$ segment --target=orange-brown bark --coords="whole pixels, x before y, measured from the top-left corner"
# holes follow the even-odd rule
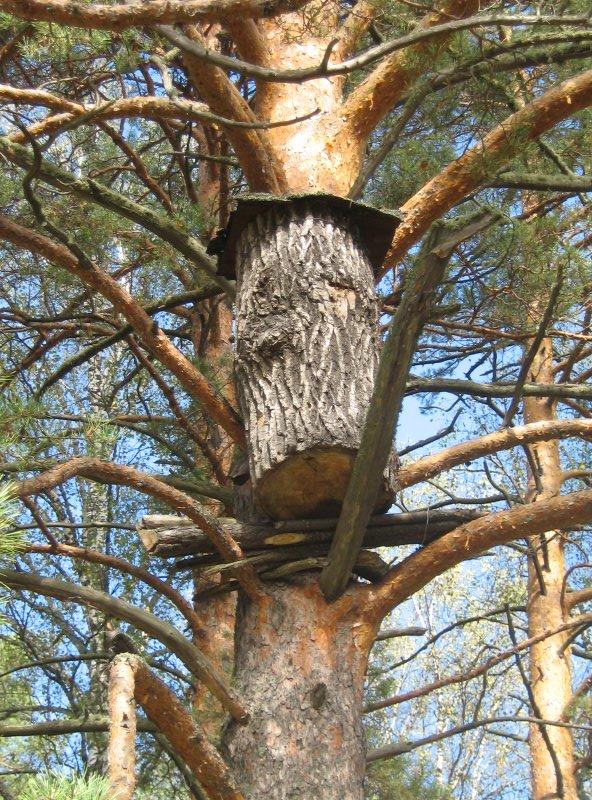
[[[365,759],[362,723],[362,696],[368,653],[376,634],[377,625],[359,618],[359,590],[353,586],[335,605],[326,603],[314,576],[301,576],[288,583],[278,582],[270,586],[270,602],[258,609],[248,602],[241,601],[238,615],[240,624],[237,635],[236,680],[252,711],[251,723],[242,728],[231,723],[225,732],[224,746],[245,797],[251,800],[282,800],[286,798],[334,800],[362,800]]]
[[[353,54],[356,46],[373,22],[377,15],[378,11],[377,5],[371,0],[359,0],[351,10],[346,20],[342,25],[338,32],[339,43],[338,44],[338,51],[342,60]]]
[[[392,609],[425,586],[434,578],[463,561],[503,543],[569,526],[592,522],[592,490],[584,490],[544,500],[535,504],[514,507],[510,510],[490,514],[462,525],[407,558],[399,564],[376,586],[367,588],[368,600],[366,607],[368,616],[381,618]]]
[[[127,654],[121,657],[132,671],[135,680],[134,695],[148,717],[166,737],[207,792],[211,800],[242,800],[242,796],[236,787],[231,772],[215,748],[212,746],[196,721],[166,685],[156,677],[139,657]]]
[[[269,131],[269,139],[284,164],[288,189],[293,192],[311,192],[324,191],[345,196],[360,166],[361,150],[354,138],[346,137],[337,145],[336,136],[342,124],[340,113],[343,95],[344,77],[339,76],[295,83],[281,83],[265,87],[255,97],[257,115],[262,119],[273,121],[319,112],[309,120]],[[299,13],[282,16],[281,25],[265,19],[259,22],[269,54],[267,63],[278,68],[286,64],[295,69],[317,65],[322,62],[334,38],[337,28],[339,9],[336,0],[315,0],[308,9],[314,20],[308,23]],[[338,44],[332,57],[339,58],[341,53]]]
[[[403,489],[429,479],[442,472],[469,461],[506,449],[535,442],[543,442],[575,436],[587,439],[592,438],[592,420],[563,420],[549,419],[536,421],[529,425],[500,430],[472,441],[464,442],[423,458],[400,469],[397,476],[398,486]]]
[[[24,480],[16,484],[15,494],[20,497],[38,493],[55,487],[75,476],[81,476],[107,483],[127,485],[161,500],[170,507],[187,516],[206,533],[223,557],[230,561],[242,559],[242,550],[213,514],[182,492],[166,484],[159,479],[130,467],[120,465],[94,458],[79,457],[55,466],[35,478]],[[251,567],[243,567],[238,572],[238,577],[247,593],[255,600],[259,599],[262,590],[258,579]]]
[[[344,132],[340,138],[355,137],[362,146],[372,131],[401,98],[413,81],[423,74],[427,63],[431,64],[442,53],[449,39],[447,34],[436,40],[420,43],[401,52],[397,52],[383,60],[370,75],[353,91],[344,104],[341,113],[344,120]],[[482,0],[448,0],[436,11],[428,13],[419,24],[419,28],[429,28],[455,18],[468,17],[479,9]]]
[[[287,189],[283,165],[273,148],[265,131],[244,129],[226,128],[225,132],[234,149],[251,189],[276,194],[284,193]],[[228,118],[256,124],[257,118],[234,84],[230,81],[221,68],[202,61],[186,51],[183,55],[183,61],[191,81],[212,111]],[[202,34],[196,26],[186,26],[184,32],[191,39],[201,44],[205,44]]]
[[[236,602],[236,593],[223,593],[205,598],[200,597],[200,590],[222,581],[218,575],[213,580],[205,579],[197,569],[194,574],[194,607],[205,623],[205,635],[199,643],[204,652],[220,672],[230,679],[234,669],[234,645]],[[218,384],[223,386],[224,396],[232,402],[236,402],[232,368],[231,340],[233,327],[232,309],[224,302],[204,301],[199,308],[201,323],[207,331],[207,337],[200,353],[215,372]],[[223,707],[207,693],[204,686],[197,683],[193,698],[193,707],[206,733],[213,742],[218,740],[225,717]],[[234,451],[233,443],[223,436],[215,436],[221,469],[227,476],[230,470]],[[214,513],[220,513],[220,504],[215,504]]]
[[[125,656],[116,656],[110,666],[108,696],[109,718],[108,765],[108,776],[110,792],[114,800],[132,800],[136,784],[135,765],[135,752],[136,718],[134,698],[134,676],[133,671]]]
[[[1,0],[0,9],[22,19],[41,21],[68,26],[117,31],[129,27],[140,27],[148,25],[190,22],[197,19],[206,20],[217,20],[228,15],[239,14],[248,17],[268,16],[283,13],[286,8],[294,9],[306,4],[307,0],[219,0],[150,0],[150,4],[138,8],[126,4],[110,5],[97,3],[91,5],[63,0]]]
[[[563,120],[592,103],[592,70],[588,70],[559,84],[506,119],[486,136],[481,143],[453,162],[430,181],[401,207],[405,219],[397,229],[390,249],[385,260],[385,268],[392,267],[425,233],[433,221],[440,218],[458,202],[480,186],[531,141]]]
[[[564,538],[560,530],[549,530],[537,540],[533,539],[538,567],[529,558],[528,595],[528,614],[529,636],[534,637],[550,627],[556,627],[566,620],[566,610],[562,601],[563,597],[565,574]],[[530,651],[530,679],[534,699],[542,718],[561,721],[572,697],[570,656],[565,646],[570,634],[568,630],[534,644]],[[529,738],[533,800],[543,800],[556,794],[563,783],[563,800],[577,800],[578,794],[575,777],[574,744],[571,730],[548,725],[546,732],[556,757],[556,765],[538,725],[532,725]],[[531,451],[538,473],[537,479],[531,474],[529,480],[531,500],[535,505],[560,494],[562,474],[557,441],[547,441],[531,445]],[[529,382],[552,383],[554,378],[552,341],[546,337],[538,350],[530,370]],[[555,422],[555,405],[547,399],[524,397],[524,418],[527,423]],[[555,770],[558,764],[561,774],[559,781]]]

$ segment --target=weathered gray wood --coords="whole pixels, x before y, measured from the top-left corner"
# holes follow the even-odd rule
[[[406,381],[418,338],[428,317],[436,288],[441,280],[453,248],[442,243],[444,227],[438,225],[433,228],[418,258],[415,268],[407,280],[403,297],[391,324],[388,336],[380,357],[380,363],[359,449],[341,509],[340,517],[329,555],[329,561],[320,578],[320,585],[327,599],[332,600],[345,591],[358,552],[363,542],[366,528],[380,489],[383,471],[388,462],[406,385]]]
[[[378,313],[372,269],[355,227],[343,212],[298,204],[263,211],[244,228],[236,243],[237,280],[237,334],[236,369],[240,408],[247,430],[249,468],[255,500],[262,512],[273,519],[335,515],[341,506],[360,439],[378,364]],[[393,498],[393,472],[387,468],[381,482],[375,507],[385,511]]]
[[[364,547],[394,546],[412,544],[423,544],[484,513],[478,510],[460,510],[456,511],[417,512],[372,516],[364,538]],[[239,522],[233,519],[221,518],[220,522],[245,551],[281,548],[327,543],[327,549],[337,522],[336,518],[313,520],[294,520],[267,525],[258,525]],[[211,541],[188,518],[166,515],[147,515],[142,518],[137,528],[141,540],[149,554],[156,557],[166,558],[215,553]],[[203,565],[213,562],[204,560]]]
[[[385,641],[393,638],[406,637],[424,636],[427,632],[427,628],[411,626],[407,628],[392,628],[383,630],[378,633],[376,637],[376,641]]]

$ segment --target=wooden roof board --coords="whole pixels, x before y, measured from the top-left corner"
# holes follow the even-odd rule
[[[398,224],[402,221],[402,217],[398,211],[382,209],[341,197],[324,193],[278,196],[266,194],[245,194],[237,198],[237,207],[231,215],[225,233],[223,250],[219,253],[218,272],[229,279],[236,279],[235,262],[235,252],[237,241],[242,231],[257,215],[270,208],[292,205],[300,205],[325,210],[329,209],[339,211],[348,216],[357,228],[375,274],[378,275]]]

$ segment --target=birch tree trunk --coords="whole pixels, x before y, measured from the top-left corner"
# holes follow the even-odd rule
[[[112,454],[112,443],[105,436],[109,410],[105,399],[114,376],[118,358],[121,354],[121,346],[114,348],[106,357],[97,356],[89,362],[87,372],[87,401],[91,417],[96,427],[90,426],[86,438],[87,451],[101,458],[110,459]],[[109,487],[95,482],[87,482],[81,487],[83,520],[87,523],[108,520],[110,516]],[[107,759],[104,734],[88,734],[87,739],[87,769],[103,776],[107,770]],[[82,585],[108,592],[108,571],[100,566],[81,562],[75,566]],[[108,692],[108,677],[103,663],[91,661],[88,666],[91,690],[100,708],[104,708]],[[104,527],[89,527],[84,530],[83,542],[74,542],[104,553],[108,549],[108,529]],[[103,643],[107,629],[104,615],[96,610],[89,607],[85,611],[92,640]]]
[[[561,531],[553,531],[542,535],[535,546],[545,592],[533,563],[529,558],[528,600],[529,636],[534,637],[565,622],[565,614],[561,600],[565,571],[564,539]],[[534,699],[543,718],[560,721],[572,697],[570,651],[561,649],[570,633],[565,632],[545,639],[532,647],[530,653],[530,677]],[[529,743],[531,756],[532,800],[545,800],[558,796],[557,778],[555,764],[538,726],[532,725],[530,732]],[[533,503],[559,494],[561,486],[561,470],[557,441],[532,444],[531,451],[538,470],[539,492],[534,476],[530,473],[529,484]],[[560,768],[564,800],[577,800],[578,796],[574,767],[574,745],[571,730],[548,725],[546,730]],[[552,384],[554,379],[552,341],[544,339],[534,360],[528,381]],[[524,398],[524,417],[527,424],[556,418],[554,405],[548,399]]]
[[[134,672],[127,660],[127,655],[115,657],[110,667],[108,700],[109,715],[108,773],[110,792],[113,800],[132,800],[136,784],[135,767],[135,753],[136,719],[134,695]]]
[[[368,654],[376,633],[375,627],[327,605],[313,577],[301,577],[287,586],[279,583],[270,587],[271,599],[264,611],[255,609],[246,601],[241,601],[237,617],[236,664],[237,689],[248,704],[252,719],[247,727],[230,724],[226,731],[223,745],[244,796],[250,800],[303,800],[307,798],[322,800],[362,800],[365,769],[365,747],[362,717],[363,686]]]

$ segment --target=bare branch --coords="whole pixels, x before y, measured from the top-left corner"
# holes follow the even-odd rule
[[[417,484],[454,467],[493,453],[538,441],[546,441],[554,439],[561,439],[574,436],[592,440],[592,420],[558,420],[556,421],[545,421],[494,432],[474,440],[462,443],[425,457],[413,463],[402,467],[398,475],[398,483],[401,488],[406,488]]]
[[[242,796],[236,787],[230,771],[216,750],[210,743],[194,717],[188,712],[165,684],[153,675],[140,657],[126,654],[120,657],[132,668],[135,680],[134,694],[137,701],[142,707],[147,716],[166,737],[213,800],[242,800]]]
[[[584,490],[491,514],[460,526],[457,530],[443,536],[398,564],[380,583],[367,589],[366,615],[380,619],[389,611],[429,583],[432,579],[465,560],[498,545],[518,539],[570,526],[592,522],[592,490]]]
[[[105,483],[131,486],[137,490],[161,500],[174,509],[188,517],[208,536],[220,554],[228,561],[240,560],[243,556],[242,550],[221,523],[212,513],[182,492],[159,479],[133,468],[94,458],[78,457],[53,467],[35,478],[28,479],[16,484],[15,491],[18,497],[26,496],[50,489],[74,477],[79,476]],[[260,585],[255,575],[249,567],[238,570],[237,577],[244,589],[254,601],[260,599],[261,593]]]
[[[378,371],[358,453],[356,457],[329,554],[329,561],[320,578],[320,585],[327,599],[334,600],[345,590],[360,549],[378,492],[381,479],[389,459],[409,369],[418,337],[429,316],[435,290],[441,279],[453,250],[446,242],[446,227],[437,226],[422,249],[413,272],[409,278],[400,304],[392,320],[389,333],[381,352]]]
[[[190,642],[170,625],[160,620],[155,616],[124,601],[110,596],[92,588],[42,577],[34,573],[1,569],[0,580],[11,588],[23,591],[29,591],[66,601],[95,608],[109,615],[126,621],[163,643],[181,660],[193,675],[203,682],[237,721],[244,724],[249,716],[232,689],[226,686],[224,681],[205,656]]]
[[[483,184],[517,153],[522,151],[527,144],[566,118],[585,108],[592,103],[592,70],[588,70],[554,87],[506,119],[486,136],[480,144],[470,150],[439,173],[402,206],[401,210],[405,216],[404,220],[395,232],[393,242],[385,260],[385,270],[399,261],[412,246],[420,240],[433,221],[441,217],[459,201]]]
[[[110,30],[120,30],[131,27],[141,27],[162,23],[170,24],[191,22],[196,20],[218,21],[228,16],[237,15],[248,18],[271,17],[294,11],[306,5],[311,0],[187,0],[151,0],[139,6],[125,4],[117,5],[94,3],[89,5],[65,0],[1,0],[0,9],[22,19],[46,22],[89,29]]]

